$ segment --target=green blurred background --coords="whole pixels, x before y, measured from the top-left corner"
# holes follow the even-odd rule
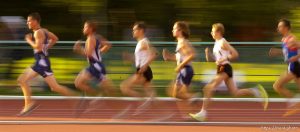
[[[148,25],[147,35],[160,53],[164,47],[174,51],[175,46],[171,31],[174,22],[178,20],[185,20],[190,24],[191,32],[191,40],[196,48],[197,52],[197,58],[193,64],[195,71],[195,75],[192,86],[193,91],[201,92],[202,88],[211,78],[215,72],[215,64],[205,62],[204,55],[204,48],[208,47],[212,47],[212,40],[210,36],[211,24],[217,22],[221,22],[225,25],[226,31],[225,37],[237,48],[240,54],[240,59],[232,64],[235,70],[235,79],[240,87],[252,87],[259,83],[263,84],[272,97],[279,97],[272,89],[272,84],[286,68],[286,66],[281,57],[273,58],[268,57],[268,50],[272,47],[280,47],[280,36],[276,33],[277,21],[281,18],[286,18],[292,20],[293,32],[300,38],[300,1],[294,0],[217,0],[161,0],[159,1],[131,0],[20,0],[10,0],[0,5],[0,76],[0,95],[20,95],[21,91],[16,82],[17,76],[27,67],[33,63],[32,51],[28,45],[19,40],[23,40],[24,34],[29,32],[26,27],[26,16],[32,12],[39,12],[42,17],[42,26],[47,28],[58,35],[61,41],[57,46],[50,50],[52,66],[56,77],[59,82],[74,89],[73,81],[80,70],[87,66],[86,59],[73,53],[72,51],[73,41],[80,39],[84,39],[81,32],[83,22],[88,19],[97,19],[100,23],[100,27],[98,32],[111,41],[113,45],[111,51],[103,56],[108,70],[108,75],[113,81],[117,89],[120,82],[125,79],[135,71],[134,65],[123,60],[122,53],[125,52],[133,53],[135,44],[131,36],[131,26],[136,21],[145,21]],[[166,96],[165,89],[170,81],[175,78],[174,68],[176,63],[168,62],[163,62],[160,55],[155,62],[151,65],[154,72],[154,84],[160,96]],[[38,78],[32,81],[33,90],[35,95],[57,95],[54,93],[50,92],[48,87],[42,80],[42,78]],[[222,85],[217,94],[218,97],[229,97],[223,92]],[[289,84],[288,88],[294,91],[299,91],[295,84]]]

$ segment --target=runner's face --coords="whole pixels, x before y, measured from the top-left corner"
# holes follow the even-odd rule
[[[213,39],[216,39],[219,34],[219,32],[214,28],[212,28],[211,33]]]
[[[173,33],[173,37],[178,37],[180,34],[180,30],[177,24],[174,24],[172,32]]]
[[[37,22],[38,24],[37,20],[33,19],[32,17],[28,17],[27,20],[27,24],[29,29],[33,29],[35,26],[36,28]]]
[[[139,29],[137,25],[135,25],[132,30],[133,38],[137,38],[140,37],[143,33],[142,29]]]
[[[86,35],[91,33],[91,29],[88,24],[89,23],[85,23],[84,26],[83,30],[83,34]]]
[[[290,30],[285,26],[284,22],[279,22],[278,25],[277,29],[280,34],[285,34]]]

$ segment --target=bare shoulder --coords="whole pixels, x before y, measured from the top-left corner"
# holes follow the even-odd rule
[[[96,35],[92,35],[86,38],[88,39],[86,40],[88,44],[89,42],[89,45],[95,45],[96,41]]]
[[[35,38],[39,38],[44,37],[44,34],[42,29],[40,29],[34,32],[34,36]]]
[[[92,36],[95,36],[93,37],[100,40],[105,39],[101,34],[96,34]]]
[[[224,38],[222,41],[221,46],[221,48],[225,50],[229,50],[233,48],[229,42]]]
[[[292,34],[290,39],[288,40],[291,41],[296,41],[297,39],[297,37],[293,34]]]
[[[224,37],[222,40],[222,45],[226,45],[230,44]]]
[[[190,47],[190,44],[188,40],[183,40],[185,41],[179,41],[178,43],[178,47],[179,49],[182,48]]]
[[[97,35],[92,35],[88,37],[89,40],[93,40],[97,39]]]
[[[150,44],[150,41],[146,38],[141,41],[143,45],[144,44],[146,45]]]

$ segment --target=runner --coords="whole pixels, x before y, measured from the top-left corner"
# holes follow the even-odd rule
[[[33,30],[33,35],[28,33],[25,37],[26,42],[33,48],[34,52],[35,63],[34,64],[31,68],[26,69],[24,73],[20,75],[18,79],[18,83],[21,87],[24,95],[25,103],[24,107],[20,113],[19,115],[21,116],[25,115],[29,113],[38,106],[32,99],[31,96],[31,89],[28,83],[34,78],[38,76],[38,75],[42,76],[53,92],[54,91],[60,93],[60,94],[69,96],[76,95],[76,93],[68,88],[57,83],[52,71],[49,57],[48,53],[48,49],[55,45],[58,39],[58,37],[53,33],[46,29],[41,27],[40,24],[41,18],[39,14],[40,13],[31,13],[30,15],[29,13],[27,20],[27,24],[29,29]]]
[[[95,82],[97,83],[97,87],[101,86],[106,94],[110,95],[114,93],[113,91],[113,87],[112,83],[106,76],[106,69],[102,61],[101,53],[102,54],[106,52],[111,48],[111,44],[103,37],[102,36],[97,34],[96,32],[97,28],[97,23],[93,21],[86,21],[83,28],[83,34],[87,37],[84,49],[82,46],[82,42],[81,41],[77,41],[74,46],[74,52],[75,52],[86,57],[89,63],[89,67],[86,68],[81,71],[77,77],[75,81],[75,86],[82,91],[83,91],[89,94],[94,94],[98,95],[98,90],[90,86],[90,82],[94,81]]]
[[[270,52],[270,56],[274,57],[276,56],[283,55],[285,60],[286,63],[287,61],[288,66],[287,71],[280,76],[278,80],[273,84],[273,87],[276,92],[282,96],[289,98],[295,98],[299,95],[294,95],[294,93],[289,90],[285,88],[285,85],[291,81],[294,80],[298,86],[299,88],[300,86],[300,65],[299,60],[300,62],[299,46],[300,48],[298,41],[297,43],[296,38],[291,32],[291,24],[289,20],[285,19],[280,19],[278,25],[278,31],[282,36],[282,40],[283,44],[282,45],[282,49],[272,48],[271,48]],[[287,111],[284,115],[284,116],[288,116],[289,115],[294,114],[296,109],[291,109],[293,110]],[[296,103],[292,103],[287,106],[291,108],[297,106]]]
[[[194,48],[191,44],[188,39],[190,35],[190,31],[189,26],[186,22],[182,21],[179,21],[174,24],[173,29],[173,35],[177,40],[177,45],[176,49],[175,54],[171,53],[166,49],[163,49],[163,57],[165,61],[176,61],[178,66],[174,69],[177,74],[176,80],[172,82],[171,83],[170,87],[168,89],[168,93],[170,96],[182,99],[189,99],[191,98],[195,95],[191,93],[190,94],[189,89],[192,79],[194,75],[194,71],[192,66],[192,62],[195,57],[195,52]]]
[[[256,85],[258,86],[254,88],[242,89],[238,89],[235,84],[232,77],[233,77],[233,72],[232,68],[230,64],[230,61],[238,58],[238,53],[226,40],[223,36],[225,31],[223,24],[219,23],[217,23],[212,25],[212,30],[211,34],[215,42],[213,50],[213,55],[211,54],[209,49],[207,47],[205,51],[206,53],[206,57],[207,61],[214,61],[217,65],[217,74],[213,80],[208,84],[204,87],[204,98],[202,107],[201,111],[195,114],[190,114],[191,117],[199,121],[204,121],[206,120],[207,110],[210,100],[214,93],[216,88],[224,81],[230,93],[236,97],[244,96],[248,96],[251,95],[257,97],[264,98],[264,109],[266,109],[268,104],[267,100],[268,96],[265,90],[261,85]]]
[[[145,35],[146,27],[145,23],[143,22],[136,22],[133,26],[133,36],[138,42],[135,49],[134,56],[135,63],[136,69],[136,73],[135,73],[130,77],[126,80],[121,83],[120,86],[122,93],[133,97],[143,97],[146,95],[148,97],[155,97],[156,93],[152,86],[151,82],[153,78],[153,74],[150,65],[155,58],[156,56],[156,49],[152,46],[151,46],[150,42]],[[143,86],[145,91],[145,95],[136,91],[132,88],[137,85],[141,85]]]

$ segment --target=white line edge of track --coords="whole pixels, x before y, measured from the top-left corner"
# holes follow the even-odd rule
[[[276,125],[300,125],[300,122],[118,122],[90,121],[47,121],[43,120],[27,121],[21,121],[13,120],[15,121],[9,120],[2,120],[4,121],[0,121],[0,125],[18,124],[29,125],[45,125],[43,124],[50,125],[62,124],[65,125],[71,124],[86,125],[200,125],[198,126],[205,125],[221,125],[248,126],[253,126]]]
[[[133,97],[92,97],[74,96],[36,96],[32,96],[33,99],[44,100],[49,100],[68,99],[90,99],[109,100],[130,101],[137,101],[141,100],[150,99],[147,97],[143,98]],[[230,102],[258,102],[262,101],[262,98],[212,98],[213,101]],[[268,98],[269,102],[286,102],[290,100],[296,101],[300,101],[300,98],[295,98],[291,99],[285,98]],[[12,96],[0,95],[0,100],[21,100],[25,98],[22,96]],[[157,101],[175,101],[180,100],[175,98],[169,97],[157,97],[153,99]],[[193,98],[193,100],[198,100],[200,101],[204,99],[202,98]]]

